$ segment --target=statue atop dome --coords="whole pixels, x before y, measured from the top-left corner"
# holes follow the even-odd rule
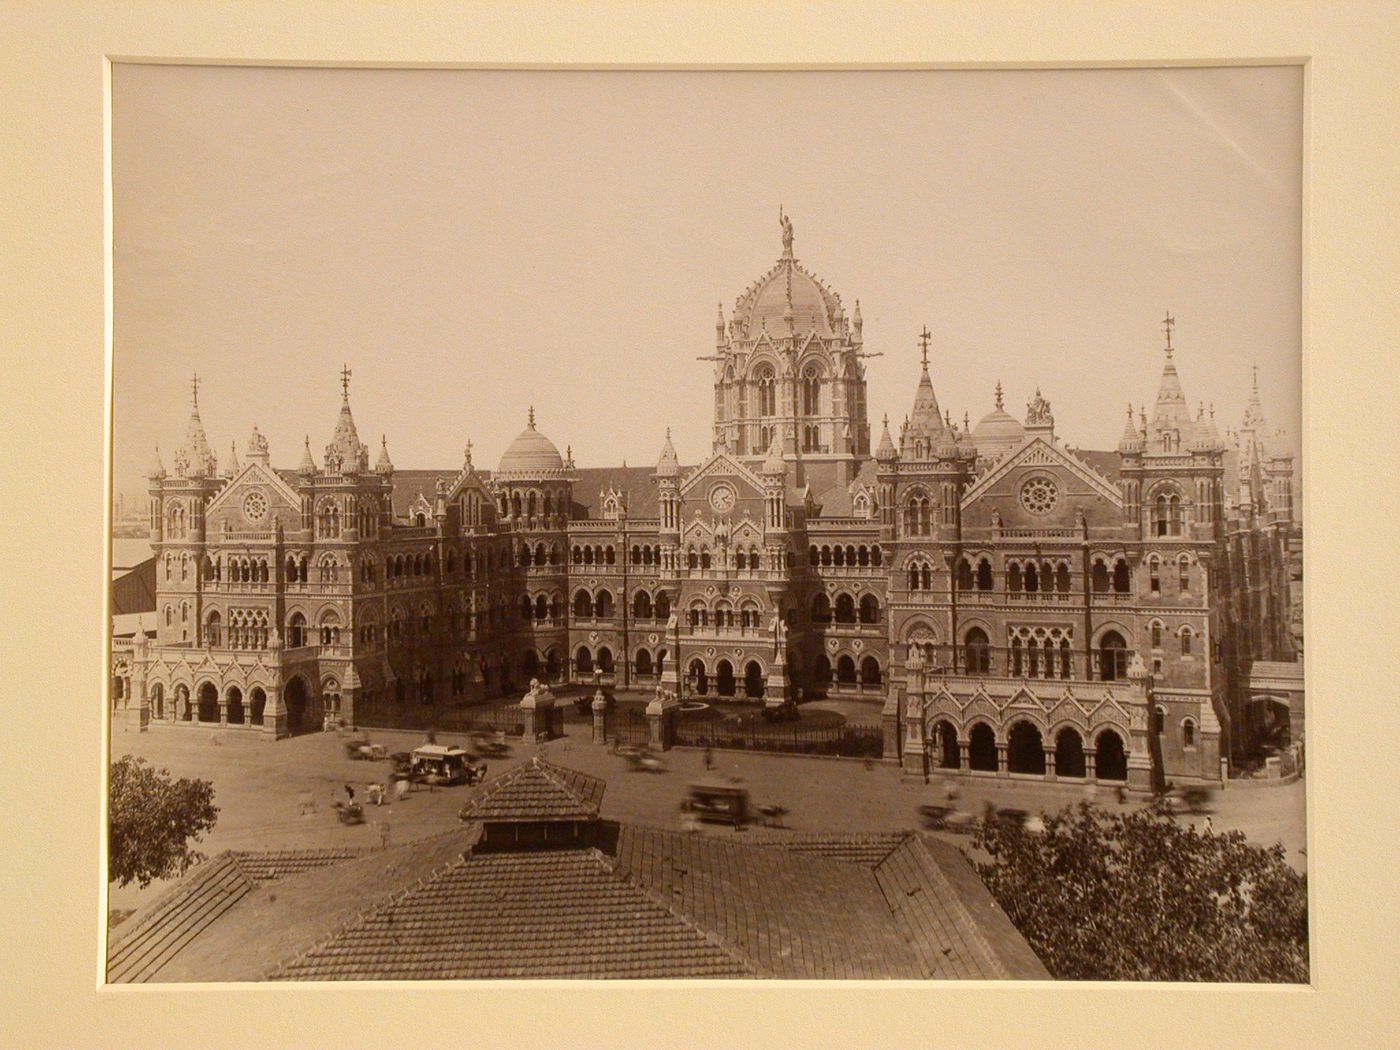
[[[790,219],[786,216],[780,204],[780,213],[779,217],[782,230],[782,240],[785,257],[791,257],[793,248],[793,226]]]

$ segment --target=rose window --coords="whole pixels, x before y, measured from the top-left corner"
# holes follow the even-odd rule
[[[268,507],[267,500],[261,492],[251,492],[245,498],[242,508],[245,518],[251,522],[259,522],[265,517]]]
[[[1058,490],[1054,482],[1048,478],[1038,477],[1027,480],[1022,486],[1020,492],[1020,500],[1023,507],[1032,514],[1046,514],[1054,508],[1058,500]]]

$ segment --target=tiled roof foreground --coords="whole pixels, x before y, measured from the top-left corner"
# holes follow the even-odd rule
[[[606,785],[601,779],[557,766],[536,757],[529,762],[513,767],[491,781],[468,800],[459,814],[464,821],[503,822],[563,821],[596,818]]]
[[[592,845],[566,848],[477,850],[480,824],[381,851],[285,851],[267,854],[222,854],[195,871],[117,934],[108,960],[111,981],[324,980],[511,978],[1046,978],[1047,973],[953,845],[916,834],[808,834],[760,830],[718,836],[597,821]],[[512,769],[478,792],[468,804],[489,821],[584,819],[597,812],[605,784],[598,779],[537,760]]]

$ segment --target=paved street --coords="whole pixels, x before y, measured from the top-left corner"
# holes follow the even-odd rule
[[[388,824],[392,842],[406,841],[452,827],[469,788],[419,789],[397,804],[367,808],[367,825],[341,826],[330,803],[345,798],[344,785],[351,784],[362,801],[365,784],[385,779],[390,764],[346,759],[340,734],[320,733],[274,742],[259,734],[203,728],[156,727],[143,734],[128,729],[119,717],[112,722],[112,755],[137,754],[179,776],[199,776],[212,780],[221,812],[216,828],[200,847],[208,856],[224,849],[251,850],[379,844],[378,822]],[[754,804],[784,806],[789,827],[810,831],[887,831],[917,828],[919,805],[944,802],[944,783],[907,779],[897,768],[851,760],[716,751],[717,771],[746,779]],[[704,773],[703,752],[679,749],[665,754],[665,773],[629,772],[623,759],[591,743],[582,726],[570,725],[567,737],[540,745],[516,742],[508,758],[489,763],[488,777],[536,754],[607,780],[602,813],[607,818],[674,827],[687,782]],[[1280,787],[1235,787],[1216,793],[1210,812],[1215,830],[1240,829],[1260,845],[1282,841],[1295,868],[1305,868],[1304,793],[1302,781]],[[974,780],[961,782],[958,806],[978,814],[986,802],[1039,812],[1074,804],[1086,797],[1084,787],[1021,781]],[[110,908],[133,909],[160,891],[160,883],[145,889],[112,887]],[[423,733],[375,731],[368,736],[392,750],[409,750],[423,741]],[[311,791],[317,812],[299,816],[299,795]],[[1117,809],[1111,788],[1096,792],[1096,803]],[[439,743],[463,742],[463,737],[439,733]],[[711,827],[709,834],[735,834],[730,829]]]

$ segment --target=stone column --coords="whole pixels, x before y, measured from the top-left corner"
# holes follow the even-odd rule
[[[900,733],[901,718],[905,699],[903,689],[891,687],[881,713],[881,719],[883,735],[883,752],[882,757],[886,762],[897,763],[901,761],[902,745]]]
[[[997,776],[1004,777],[1009,775],[1008,768],[1008,745],[1004,743],[996,743],[997,757]]]
[[[965,739],[959,739],[957,743],[959,755],[959,771],[970,771],[970,741]]]
[[[1085,768],[1085,777],[1087,781],[1095,781],[1097,778],[1096,761],[1096,751],[1089,748],[1084,748]]]
[[[355,711],[357,697],[362,690],[362,682],[352,662],[347,668],[343,680],[341,690],[341,700],[339,717],[346,726],[353,729],[356,724]]]
[[[903,719],[904,739],[901,753],[903,772],[909,776],[926,776],[928,760],[923,728],[923,706],[920,699],[914,697],[907,704]]]
[[[270,735],[275,739],[280,739],[289,735],[287,713],[283,697],[283,690],[280,684],[267,688],[267,697],[264,708],[264,732]]]
[[[1131,718],[1127,759],[1128,789],[1135,794],[1148,794],[1162,785],[1161,770],[1154,764],[1149,736],[1152,719],[1152,676],[1139,655],[1135,652],[1126,676],[1133,687],[1134,695],[1128,703]]]
[[[224,727],[228,725],[228,700],[226,694],[221,693],[218,700],[219,710],[219,723],[220,727]]]
[[[133,655],[131,665],[130,687],[127,694],[127,720],[129,728],[133,728],[140,732],[146,731],[150,721],[149,691],[146,677],[147,647],[148,643],[143,629],[138,624],[133,643]]]
[[[1054,747],[1045,747],[1044,750],[1045,757],[1046,779],[1052,781],[1056,780],[1056,755]]]
[[[607,704],[605,696],[600,689],[595,694],[591,704],[592,722],[592,738],[594,744],[606,744],[606,712]]]

